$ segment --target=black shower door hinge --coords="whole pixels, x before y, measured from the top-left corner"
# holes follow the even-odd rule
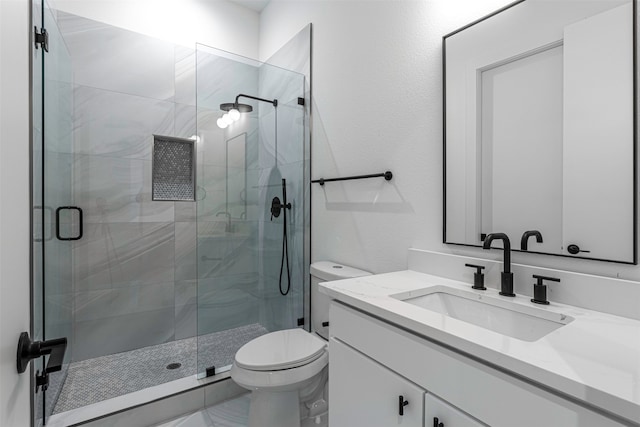
[[[304,317],[300,318],[298,318],[297,321],[297,325],[300,326],[304,326],[305,322]]]
[[[39,33],[37,27],[34,27],[34,38],[35,48],[38,49],[39,45],[45,52],[49,52],[49,36],[47,30],[43,27]]]
[[[300,105],[304,106],[305,104],[305,99],[301,97],[298,97],[298,105]]]

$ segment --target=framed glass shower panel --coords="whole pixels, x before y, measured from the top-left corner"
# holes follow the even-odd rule
[[[72,205],[72,123],[73,101],[71,59],[58,25],[56,13],[46,2],[33,1],[33,26],[40,32],[43,27],[48,32],[48,52],[41,46],[32,50],[32,112],[33,133],[32,150],[32,290],[32,339],[38,341],[65,337],[70,341],[72,337],[72,311],[71,248],[72,242],[58,238],[78,231],[78,223],[74,217],[61,212],[59,208]],[[46,390],[34,388],[33,403],[34,425],[42,425],[52,413],[66,376],[70,359],[70,345],[68,345],[62,369],[49,374],[49,383]],[[46,357],[34,362],[34,371],[40,375],[46,365]]]
[[[267,332],[296,327],[304,315],[302,268],[303,264],[302,233],[304,185],[302,181],[304,158],[304,109],[298,103],[298,97],[304,97],[304,77],[299,74],[198,44],[196,52],[197,82],[196,86],[198,151],[197,234],[197,261],[198,372],[201,377],[230,369],[236,350],[250,340]],[[251,105],[252,112],[242,113],[240,119],[223,129],[217,123],[224,113],[220,105],[234,102]],[[287,249],[289,256],[289,275],[285,256],[283,264],[284,214],[272,217],[271,208],[275,196],[284,202],[283,187],[287,190],[288,201],[292,207],[287,212]],[[281,264],[283,268],[281,289],[289,291],[282,295],[279,288]]]

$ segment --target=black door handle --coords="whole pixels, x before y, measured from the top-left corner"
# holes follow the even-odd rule
[[[32,341],[29,336],[28,332],[23,332],[20,336],[17,351],[17,369],[18,373],[24,373],[30,360],[46,355],[50,355],[45,372],[48,373],[60,371],[62,366],[67,345],[67,338],[61,338],[44,341]]]
[[[83,212],[81,208],[74,206],[61,206],[56,209],[56,236],[58,240],[68,241],[72,241],[79,240],[83,237]],[[78,211],[79,215],[79,226],[78,235],[74,237],[62,237],[60,229],[60,212],[63,210],[74,210]]]
[[[46,367],[41,374],[38,370],[35,380],[35,392],[37,393],[40,388],[44,391],[48,390],[49,380],[49,373],[56,372],[61,370],[67,345],[67,338],[61,338],[44,341],[32,341],[26,331],[20,334],[17,351],[17,369],[18,373],[23,373],[31,360],[47,355],[50,355]]]
[[[408,401],[404,400],[404,396],[400,394],[399,399],[399,415],[402,416],[404,415],[404,407],[408,405],[409,403]]]

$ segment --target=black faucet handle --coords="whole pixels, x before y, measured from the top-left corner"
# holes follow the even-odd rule
[[[558,282],[562,281],[558,278],[548,277],[549,276],[535,275],[535,274],[531,276],[536,279],[537,279],[539,285],[541,285],[543,284],[543,280],[554,281],[554,282]]]
[[[537,279],[537,283],[534,284],[534,294],[531,302],[538,304],[548,305],[550,303],[547,299],[547,287],[543,281],[546,280],[556,282],[560,282],[560,279],[546,276],[537,275],[533,275],[533,278]]]
[[[465,266],[478,269],[477,270],[477,273],[481,273],[481,270],[486,268],[485,267],[485,266],[478,265],[466,263]]]
[[[474,284],[472,287],[472,289],[482,290],[486,290],[486,287],[484,285],[484,275],[481,270],[485,269],[485,266],[484,266],[466,263],[465,266],[469,267],[474,268],[477,270],[474,274]]]

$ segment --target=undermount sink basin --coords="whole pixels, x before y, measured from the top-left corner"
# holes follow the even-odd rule
[[[530,342],[535,341],[560,328],[574,320],[572,317],[559,313],[515,303],[496,297],[440,286],[425,288],[424,294],[420,295],[421,291],[411,291],[410,295],[402,294],[391,296],[402,301],[428,310],[514,338]]]

